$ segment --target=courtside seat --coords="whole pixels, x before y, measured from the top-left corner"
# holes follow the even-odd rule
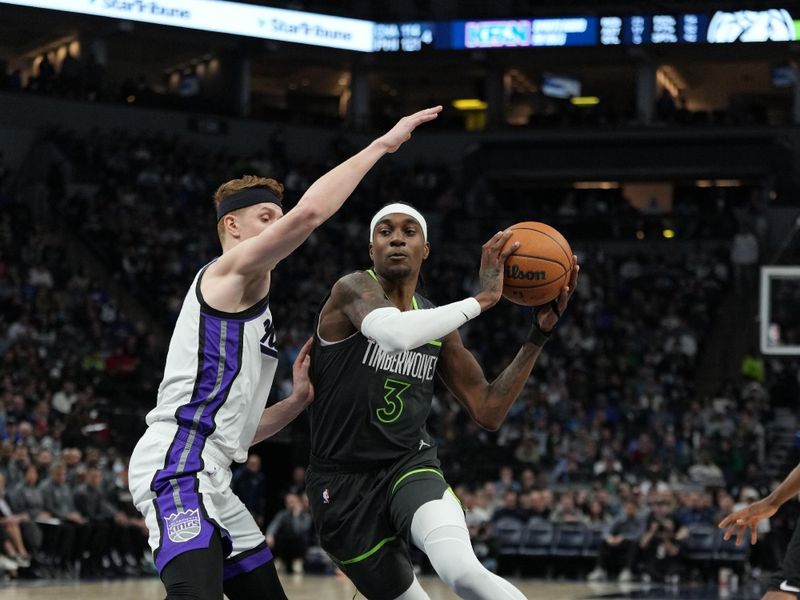
[[[690,560],[698,560],[709,561],[714,559],[717,544],[718,534],[718,530],[714,525],[699,523],[688,525],[689,534],[684,544],[684,557]]]
[[[608,534],[610,527],[605,524],[591,524],[587,529],[586,542],[583,549],[583,555],[589,557],[594,557],[598,556],[601,546],[606,535]]]
[[[555,526],[553,548],[552,555],[559,557],[572,557],[583,556],[585,547],[590,533],[588,528],[585,524],[579,523],[562,523]]]
[[[724,534],[724,530],[716,529],[715,560],[722,562],[729,562],[733,563],[740,562],[745,562],[748,558],[750,550],[749,539],[746,539],[742,545],[737,546],[735,542],[735,536],[726,542],[723,538]],[[749,531],[747,537],[749,538]]]
[[[497,543],[499,554],[503,556],[519,556],[522,537],[525,525],[521,520],[510,517],[505,517],[499,519],[493,523],[494,532],[494,536]]]
[[[554,540],[554,525],[548,521],[537,518],[533,518],[528,521],[523,532],[522,536],[520,552],[523,556],[546,556],[551,554]]]

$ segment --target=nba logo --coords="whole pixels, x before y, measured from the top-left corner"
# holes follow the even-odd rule
[[[330,493],[328,488],[327,488],[323,491],[322,496],[324,505],[325,504],[329,504],[330,502]]]
[[[199,534],[201,529],[201,523],[199,513],[199,508],[194,510],[182,511],[171,515],[165,518],[169,539],[176,543],[182,543],[191,540]]]

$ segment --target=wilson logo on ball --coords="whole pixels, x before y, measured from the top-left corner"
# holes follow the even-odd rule
[[[506,265],[504,271],[505,278],[513,279],[535,281],[544,281],[547,279],[546,275],[546,271],[539,271],[527,270],[527,271],[520,269],[518,265]]]

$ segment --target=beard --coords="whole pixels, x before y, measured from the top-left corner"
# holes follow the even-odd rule
[[[408,278],[412,273],[412,269],[410,265],[406,264],[400,264],[394,265],[390,264],[385,266],[379,273],[386,279],[393,282],[401,281]]]

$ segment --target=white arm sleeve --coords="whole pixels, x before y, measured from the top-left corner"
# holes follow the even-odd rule
[[[464,300],[434,308],[413,310],[402,312],[394,307],[385,307],[374,309],[366,315],[362,321],[360,329],[364,336],[373,340],[386,352],[393,353],[412,349],[450,333],[481,313],[480,305],[475,298],[471,297]]]

